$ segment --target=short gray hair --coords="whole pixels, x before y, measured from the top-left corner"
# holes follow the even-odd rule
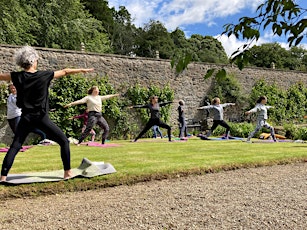
[[[36,50],[30,46],[24,46],[16,51],[14,57],[16,64],[21,67],[25,69],[27,69],[30,67],[38,60],[39,56]]]

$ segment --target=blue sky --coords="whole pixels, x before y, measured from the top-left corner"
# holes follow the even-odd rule
[[[139,27],[142,27],[152,19],[162,22],[164,25],[170,32],[176,29],[177,27],[184,31],[187,37],[189,37],[193,34],[200,34],[204,36],[208,35],[216,37],[222,44],[227,54],[229,55],[240,47],[245,42],[238,40],[234,37],[221,36],[223,29],[223,25],[230,23],[237,23],[240,17],[245,16],[251,16],[256,15],[256,9],[265,0],[109,0],[109,7],[115,7],[117,10],[119,6],[125,6],[134,20],[134,24]],[[259,45],[263,43],[274,42],[279,42],[283,47],[287,48],[286,39],[285,37],[280,38],[272,35],[271,31],[264,31],[256,44]],[[307,0],[297,0],[296,3],[305,8],[307,8]],[[302,43],[303,46],[307,48],[307,44]],[[307,42],[303,40],[302,42]]]

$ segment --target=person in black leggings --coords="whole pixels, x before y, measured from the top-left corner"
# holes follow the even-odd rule
[[[17,126],[16,132],[12,143],[3,161],[0,182],[6,181],[8,173],[12,166],[15,158],[25,140],[28,135],[34,128],[38,128],[44,132],[45,132],[48,137],[59,144],[61,149],[61,157],[64,169],[64,180],[73,177],[70,162],[70,149],[69,142],[67,138],[60,128],[55,125],[50,119],[48,114],[49,108],[49,95],[48,90],[51,80],[55,78],[59,78],[67,75],[79,73],[85,73],[93,71],[93,69],[64,69],[56,71],[37,71],[37,65],[39,57],[35,49],[29,46],[25,46],[16,51],[15,56],[15,60],[17,65],[24,69],[23,71],[17,72],[4,73],[0,74],[0,80],[12,81],[18,92],[17,99],[17,106],[22,109],[21,119]]]
[[[155,125],[167,129],[168,137],[169,141],[171,141],[171,127],[165,123],[160,119],[160,108],[169,104],[173,102],[166,102],[158,103],[158,97],[156,96],[151,96],[150,101],[150,103],[146,105],[140,105],[132,106],[132,108],[147,108],[151,111],[150,112],[151,115],[149,120],[142,131],[140,133],[134,140],[134,142],[135,142],[145,134],[149,129]]]

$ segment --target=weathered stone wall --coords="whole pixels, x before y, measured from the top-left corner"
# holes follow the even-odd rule
[[[68,67],[75,68],[83,67],[90,68],[95,68],[97,74],[102,75],[106,74],[109,78],[109,82],[120,92],[124,92],[128,87],[137,83],[146,86],[156,85],[162,87],[168,83],[175,93],[175,100],[183,99],[186,103],[187,110],[186,117],[189,119],[195,119],[200,120],[204,115],[202,111],[198,111],[197,107],[201,106],[211,84],[211,79],[204,80],[203,75],[211,68],[222,68],[214,64],[196,63],[189,64],[188,69],[177,77],[171,66],[169,60],[153,59],[123,56],[91,53],[74,51],[37,48],[40,54],[39,69],[51,69],[55,70]],[[307,86],[307,73],[295,71],[283,71],[260,68],[246,68],[241,71],[237,68],[233,68],[230,66],[223,66],[227,72],[234,74],[241,85],[243,93],[248,93],[256,81],[260,79],[264,79],[269,83],[274,83],[285,89],[297,82],[301,82]],[[0,45],[0,58],[1,72],[12,71],[18,69],[13,62],[13,55],[15,50],[20,47],[14,46]],[[177,110],[176,112],[177,104],[172,105],[172,114],[171,123],[176,125]],[[5,135],[6,126],[2,123],[0,126],[0,143]]]

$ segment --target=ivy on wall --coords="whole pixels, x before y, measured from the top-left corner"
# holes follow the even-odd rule
[[[282,89],[275,84],[270,84],[266,83],[264,79],[262,79],[255,83],[253,87],[250,95],[249,100],[250,107],[254,107],[257,99],[262,95],[267,96],[268,100],[267,104],[275,107],[268,110],[269,120],[279,125],[283,125],[285,123],[301,123],[305,121],[303,116],[307,115],[307,89],[302,83],[298,83],[294,84],[286,90]]]
[[[1,84],[0,82],[0,107],[1,111],[0,116],[0,120],[1,122],[4,121],[6,114],[6,104],[7,98],[9,94],[8,85],[6,82],[2,82]]]
[[[149,103],[150,102],[149,100],[151,96],[158,96],[160,102],[174,101],[174,93],[172,89],[171,89],[169,85],[167,85],[163,88],[162,89],[155,86],[150,86],[149,88],[145,87],[143,87],[139,84],[135,84],[137,85],[130,87],[127,91],[127,96],[130,101],[132,105],[145,105]],[[149,119],[149,115],[150,117],[149,111],[146,109],[136,109],[138,114],[140,115],[143,124],[145,124]],[[163,106],[165,107],[161,107],[161,112],[160,110],[161,118],[162,120],[167,121],[169,120],[170,112],[170,106]]]

